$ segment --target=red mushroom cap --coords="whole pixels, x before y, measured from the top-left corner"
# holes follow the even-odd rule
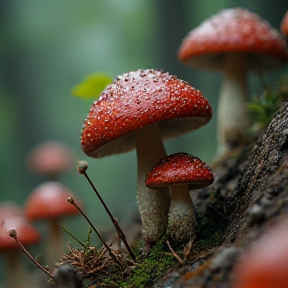
[[[20,247],[19,246],[14,239],[12,239],[9,235],[9,230],[13,228],[17,231],[17,235],[18,239],[24,246],[38,243],[40,240],[40,235],[36,228],[33,227],[25,217],[13,217],[7,218],[3,221],[0,224],[0,250],[14,249],[18,249]]]
[[[177,79],[176,77],[158,70],[147,69],[130,72],[117,77],[114,82],[103,91],[98,101],[94,102],[86,119],[83,128],[81,142],[83,150],[87,155],[94,157],[102,157],[106,155],[129,151],[135,147],[133,132],[145,126],[159,122],[159,127],[163,138],[170,138],[195,129],[203,125],[210,120],[212,113],[211,107],[208,102],[199,91],[190,86],[187,82]]]
[[[150,188],[168,187],[169,186],[183,184],[187,184],[190,189],[197,189],[205,187],[211,184],[214,180],[213,174],[209,166],[199,159],[198,157],[190,155],[186,153],[175,153],[160,160],[148,173],[146,179],[146,186]]]
[[[284,16],[280,25],[280,30],[283,35],[287,38],[288,38],[288,10],[287,10]]]
[[[72,205],[67,202],[67,197],[73,197],[76,203],[81,206],[80,202],[75,196],[72,191],[63,185],[55,181],[49,181],[40,185],[33,190],[27,200],[25,210],[26,215],[28,219],[35,220],[42,219],[61,218],[65,216],[75,215],[79,213],[75,206]]]
[[[270,26],[268,22],[262,19],[256,14],[241,8],[231,8],[222,10],[218,13],[205,21],[199,26],[191,31],[184,39],[178,51],[178,58],[187,65],[202,68],[209,68],[220,69],[223,67],[224,53],[246,53],[249,58],[248,64],[250,69],[271,69],[283,66],[288,61],[287,46],[283,38],[277,30]]]
[[[24,216],[24,212],[22,208],[20,206],[13,202],[9,201],[1,201],[0,204],[0,223],[7,218],[22,216]]]
[[[282,288],[287,287],[288,281],[288,230],[287,228],[288,222],[284,220],[284,223],[277,224],[275,227],[269,230],[252,244],[250,249],[244,257],[238,261],[234,269],[233,287],[238,288],[272,288]]]
[[[41,143],[35,148],[31,152],[28,156],[27,161],[29,168],[35,173],[42,174],[46,174],[58,172],[63,172],[67,171],[72,167],[73,161],[73,153],[71,149],[66,145],[60,141],[52,140],[54,141],[49,141]]]

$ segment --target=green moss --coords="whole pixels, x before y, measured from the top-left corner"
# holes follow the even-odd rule
[[[175,266],[177,260],[168,252],[167,245],[163,241],[159,241],[151,250],[151,252],[148,257],[140,256],[139,262],[133,269],[125,284],[132,285],[138,288],[146,287],[154,284],[156,280],[161,278],[167,271],[171,267]]]
[[[99,265],[104,267],[95,270],[92,274],[86,271],[86,279],[89,283],[91,281],[102,287],[121,287],[126,288],[130,287],[137,288],[151,287],[166,274],[169,269],[177,266],[178,262],[169,250],[164,238],[151,248],[149,255],[145,256],[143,254],[144,243],[140,243],[133,251],[137,258],[137,262],[134,266],[129,260],[125,265],[125,255],[123,255],[123,266],[117,265],[114,261],[110,261],[104,266],[105,258],[99,259],[103,249],[91,249],[90,242],[90,237],[89,233],[83,249],[79,249],[86,258],[87,264],[83,269],[91,269]],[[222,236],[227,226],[228,221],[213,209],[209,208],[204,215],[197,215],[196,238],[193,243],[191,254],[193,258],[197,258],[197,254],[208,250],[219,245],[223,240]],[[177,243],[169,243],[182,259],[184,244],[177,247]],[[82,264],[78,261],[80,266]]]
[[[221,216],[215,212],[215,213],[206,214],[202,217],[198,217],[197,221],[196,230],[196,240],[193,246],[193,250],[201,252],[208,250],[219,245],[223,240],[222,236],[228,224],[227,219]]]
[[[137,288],[151,287],[166,274],[169,268],[175,267],[178,263],[176,259],[169,250],[164,238],[152,247],[149,255],[145,256],[143,254],[144,243],[140,243],[134,250],[137,259],[137,263],[135,265],[131,265],[132,263],[125,265],[123,267],[116,264],[112,261],[91,275],[91,273],[88,278],[102,287],[121,287],[126,288],[130,287]],[[228,222],[225,218],[220,215],[213,209],[208,209],[210,210],[203,215],[197,215],[196,238],[193,243],[191,254],[192,256],[197,258],[197,254],[208,250],[219,245],[223,240],[222,236],[227,226]],[[90,252],[95,254],[95,256],[83,251],[83,253],[93,262],[86,267],[92,267],[94,262],[101,253],[102,250],[91,250]],[[182,257],[183,250],[185,245],[184,244],[177,247],[177,244],[170,242],[170,244],[179,256]]]
[[[140,256],[138,264],[133,269],[127,280],[117,287],[128,287],[133,284],[133,287],[142,288],[151,286],[159,279],[166,274],[168,269],[176,265],[177,261],[167,248],[165,241],[161,241],[152,248],[151,254],[146,258]],[[222,236],[228,224],[228,220],[214,211],[209,211],[211,212],[204,215],[198,216],[198,220],[195,233],[196,233],[196,239],[193,245],[193,249],[192,253],[203,252],[219,245],[223,240]],[[175,243],[170,243],[177,253],[181,256],[183,249],[185,245],[175,247]]]
[[[142,243],[138,246],[134,252],[137,257],[137,264],[126,269],[114,264],[107,265],[106,269],[100,273],[95,274],[95,279],[97,284],[101,284],[101,287],[129,287],[140,288],[152,286],[156,281],[166,274],[169,268],[174,266],[178,263],[173,255],[169,253],[166,243],[161,241],[153,247],[150,254],[146,257],[142,255],[142,248],[144,244]]]

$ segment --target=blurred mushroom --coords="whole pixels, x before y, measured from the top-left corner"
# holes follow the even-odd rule
[[[83,150],[88,156],[98,158],[108,155],[129,151],[136,147],[138,163],[138,180],[137,195],[142,224],[143,235],[147,244],[156,242],[165,233],[167,222],[167,214],[170,203],[170,197],[168,192],[157,193],[145,186],[146,174],[154,163],[167,155],[162,140],[163,139],[171,138],[198,128],[208,122],[212,115],[212,110],[207,100],[202,96],[201,92],[191,87],[188,83],[178,79],[174,76],[158,70],[149,69],[130,72],[117,77],[102,93],[98,101],[94,102],[86,119],[83,128],[81,142]]]
[[[59,174],[67,171],[72,168],[73,162],[73,153],[72,149],[65,144],[59,141],[53,140],[41,143],[30,152],[27,158],[27,164],[31,171],[37,174],[43,174],[48,176],[48,180],[58,180]]]
[[[171,203],[168,216],[168,237],[178,243],[186,243],[190,241],[194,234],[195,222],[194,207],[189,192],[189,190],[199,189],[210,185],[214,180],[213,174],[210,168],[202,161],[198,157],[183,153],[176,153],[162,159],[157,163],[153,167],[148,173],[146,179],[146,185],[151,189],[169,187],[171,194]]]
[[[288,10],[287,10],[281,22],[280,26],[280,30],[283,36],[285,37],[286,41],[288,41]]]
[[[232,8],[222,10],[217,14],[208,19],[196,28],[191,31],[184,39],[178,50],[178,59],[190,67],[199,68],[223,70],[224,76],[218,102],[217,129],[217,134],[219,146],[218,153],[221,154],[243,142],[247,137],[247,129],[250,124],[249,115],[246,107],[246,103],[249,98],[247,88],[247,74],[249,70],[265,70],[276,69],[284,66],[288,59],[287,50],[287,46],[283,38],[277,30],[271,27],[267,21],[263,20],[257,15],[245,9],[239,8]]]
[[[79,214],[78,210],[72,205],[66,202],[68,197],[73,197],[79,206],[83,206],[71,190],[63,185],[55,181],[48,181],[36,187],[29,196],[26,202],[25,212],[27,217],[32,220],[46,220],[49,225],[49,230],[47,242],[46,260],[49,266],[54,265],[56,261],[60,258],[63,251],[63,240],[61,234],[61,230],[59,221],[64,217]]]
[[[30,245],[37,244],[40,240],[40,235],[36,229],[29,222],[25,217],[19,216],[13,216],[9,215],[5,216],[1,213],[0,236],[0,251],[5,255],[6,261],[6,288],[14,288],[18,286],[27,285],[28,279],[28,273],[24,265],[21,260],[21,256],[22,254],[17,243],[10,237],[8,231],[12,228],[16,229],[19,233],[19,239],[25,246]]]
[[[6,219],[6,218],[22,216],[24,217],[24,212],[22,208],[22,207],[11,201],[7,200],[8,201],[1,201],[0,204],[0,223]]]
[[[232,288],[283,288],[287,287],[288,281],[288,221],[284,221],[283,223],[278,224],[272,228],[271,228],[262,236],[253,243],[247,253],[235,264],[232,282]]]

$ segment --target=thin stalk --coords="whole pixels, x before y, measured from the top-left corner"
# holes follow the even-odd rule
[[[118,265],[122,266],[121,264],[116,258],[111,249],[106,243],[103,239],[102,237],[96,228],[85,214],[77,204],[75,203],[73,198],[72,197],[68,197],[67,202],[75,206],[78,211],[79,211],[89,224],[95,232],[103,244],[105,248],[106,248],[110,255],[113,259]]]
[[[14,229],[10,229],[9,232],[9,236],[14,239],[26,255],[31,259],[34,264],[50,277],[53,278],[54,276],[46,269],[39,263],[35,260],[33,256],[28,252],[22,244],[23,243],[20,243],[18,239],[16,230]]]
[[[65,232],[78,243],[85,249],[87,248],[87,246],[75,236],[63,225],[61,225],[61,229]]]
[[[183,264],[184,262],[180,257],[175,251],[170,244],[171,243],[167,240],[166,239],[166,243],[169,249],[172,254],[177,260],[180,264]]]
[[[108,208],[106,204],[100,195],[98,191],[90,179],[86,172],[87,167],[86,165],[84,169],[82,165],[81,167],[81,162],[83,162],[84,161],[79,161],[80,163],[78,170],[80,174],[84,175],[87,180],[92,188],[96,194],[101,203],[109,216],[120,238],[123,242],[127,249],[132,259],[136,262],[136,258],[129,245],[126,239],[126,237],[123,231],[119,225],[117,220],[112,214]]]

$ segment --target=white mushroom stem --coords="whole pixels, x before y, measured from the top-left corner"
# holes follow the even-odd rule
[[[7,276],[6,283],[6,288],[13,288],[17,287],[26,286],[28,281],[27,273],[25,265],[21,262],[21,257],[19,249],[8,251],[7,251],[5,257],[6,255],[6,262],[7,260],[6,269],[6,278]]]
[[[64,243],[63,239],[59,222],[59,219],[49,219],[48,226],[48,235],[46,245],[46,261],[49,268],[50,269],[56,268],[55,267],[55,263],[61,258],[63,251]]]
[[[218,154],[222,154],[238,144],[243,142],[243,141],[247,136],[247,129],[250,123],[248,111],[246,105],[247,100],[248,102],[247,83],[246,79],[247,73],[247,61],[246,55],[238,53],[230,53],[226,55],[224,71],[224,78],[220,92],[218,107],[218,117],[217,122],[218,126],[217,130],[219,147],[218,148]]]
[[[156,242],[163,236],[166,231],[167,223],[167,216],[170,203],[170,197],[168,189],[149,189],[145,184],[146,175],[150,170],[159,160],[167,155],[163,143],[158,126],[158,124],[155,124],[136,131],[135,135],[138,166],[137,197],[142,224],[143,236],[147,244]]]
[[[194,211],[194,207],[189,193],[188,187],[185,183],[185,185],[176,185],[170,186],[171,198],[171,203],[170,208],[168,214],[168,237],[172,240],[178,243],[186,243],[190,241],[193,236],[196,223],[195,215]]]

